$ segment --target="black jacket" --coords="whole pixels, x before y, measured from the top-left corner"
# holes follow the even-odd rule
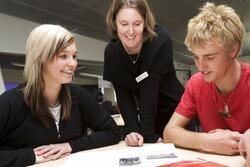
[[[72,98],[72,109],[70,119],[66,121],[60,120],[59,127],[59,134],[57,131],[54,121],[50,124],[49,128],[45,128],[32,114],[28,107],[25,104],[23,95],[19,89],[13,89],[4,93],[0,97],[0,166],[15,166],[20,167],[35,164],[35,156],[33,150],[33,148],[43,145],[58,143],[69,142],[72,148],[73,153],[78,151],[100,147],[117,143],[119,141],[120,137],[119,131],[113,119],[90,97],[88,93],[78,86],[69,84],[69,86]],[[87,136],[85,132],[87,127],[89,127],[95,132],[91,135]]]
[[[125,135],[131,132],[138,132],[144,136],[144,142],[156,142],[160,135],[162,136],[163,129],[174,111],[176,106],[178,103],[184,90],[176,75],[173,63],[172,42],[166,30],[160,26],[156,26],[155,31],[157,33],[157,37],[150,42],[144,42],[137,63],[133,64],[130,57],[125,50],[120,40],[114,39],[110,41],[105,50],[104,71],[104,79],[112,82],[116,92],[118,105],[125,122],[126,130]],[[137,84],[135,78],[146,71],[150,75]]]

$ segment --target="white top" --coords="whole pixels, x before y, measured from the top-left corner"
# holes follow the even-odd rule
[[[55,107],[49,107],[49,109],[54,119],[57,129],[58,133],[59,131],[59,123],[60,117],[61,105],[60,104]]]

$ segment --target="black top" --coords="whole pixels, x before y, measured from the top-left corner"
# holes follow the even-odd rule
[[[32,114],[28,107],[25,104],[23,95],[20,90],[14,89],[7,91],[0,96],[0,166],[15,166],[20,167],[35,164],[35,157],[33,148],[43,145],[58,143],[68,142],[72,148],[72,153],[82,150],[90,149],[109,145],[117,143],[120,138],[119,130],[114,121],[92,98],[88,93],[78,86],[69,84],[69,86],[72,98],[72,108],[70,119],[66,121],[59,120],[59,134],[53,120],[50,124],[49,128],[45,128]],[[89,127],[95,132],[91,135],[87,136],[85,132],[87,127]]]
[[[144,42],[140,54],[140,56],[135,64],[134,64],[124,48],[120,40],[114,39],[109,42],[105,49],[104,74],[104,79],[112,82],[116,92],[118,105],[124,120],[126,129],[125,135],[131,132],[138,132],[144,136],[144,142],[156,142],[159,137],[162,136],[163,130],[166,124],[170,118],[183,93],[184,89],[180,82],[178,81],[173,64],[173,60],[172,41],[167,32],[164,28],[159,25],[155,27],[155,32],[157,33],[157,37],[150,42]],[[150,75],[138,83],[135,78],[146,71]]]

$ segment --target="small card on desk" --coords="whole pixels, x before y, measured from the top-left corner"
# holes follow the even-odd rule
[[[119,161],[119,166],[128,166],[137,165],[141,163],[140,158],[138,157],[131,157],[129,158],[120,158]]]
[[[171,153],[167,154],[161,154],[149,155],[145,157],[149,160],[154,159],[169,158],[177,158],[177,154],[176,156],[174,153]]]

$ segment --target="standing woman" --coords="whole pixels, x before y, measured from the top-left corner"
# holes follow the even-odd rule
[[[20,167],[57,159],[78,151],[105,146],[117,143],[119,140],[119,131],[113,119],[103,110],[99,106],[81,87],[71,84],[72,78],[77,65],[77,50],[74,38],[70,32],[61,26],[55,25],[41,25],[34,29],[29,36],[26,47],[26,62],[24,71],[25,83],[16,88],[3,93],[0,97],[0,166],[16,166]],[[86,135],[86,128],[89,127],[95,132],[91,135]]]
[[[112,39],[106,47],[105,51],[104,74],[104,79],[111,81],[115,89],[119,108],[125,122],[125,141],[128,146],[140,146],[145,142],[162,142],[162,134],[165,126],[175,109],[183,92],[183,88],[181,84],[177,79],[173,63],[172,42],[167,31],[161,26],[155,24],[155,20],[146,0],[113,0],[106,17],[107,26],[114,39]]]

